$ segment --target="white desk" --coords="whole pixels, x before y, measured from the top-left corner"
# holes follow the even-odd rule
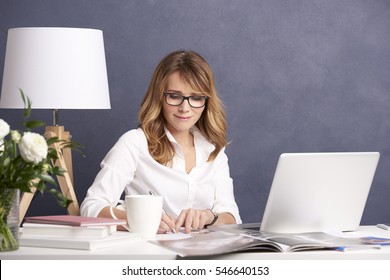
[[[78,259],[83,260],[99,260],[103,259],[118,260],[172,260],[177,259],[176,254],[169,250],[151,243],[146,240],[135,240],[134,242],[125,244],[122,246],[118,246],[90,251],[84,250],[57,249],[49,248],[25,247],[20,247],[17,251],[0,253],[0,260],[28,260],[32,259],[39,260],[74,260]],[[227,254],[209,258],[206,259],[230,259],[253,260],[349,260],[390,260],[390,246],[380,249],[358,250],[354,250],[346,252],[326,251],[316,251],[285,253],[260,253],[256,252]],[[361,226],[357,232],[363,235],[390,238],[390,231],[383,230],[373,226]]]

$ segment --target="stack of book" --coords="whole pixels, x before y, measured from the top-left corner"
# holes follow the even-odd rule
[[[118,245],[138,239],[138,235],[133,233],[116,231],[118,226],[127,224],[125,220],[106,218],[87,217],[67,215],[57,215],[55,216],[44,216],[26,217],[19,239],[20,246],[58,248],[78,249],[91,250]]]

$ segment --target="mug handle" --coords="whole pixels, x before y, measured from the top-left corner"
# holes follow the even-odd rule
[[[126,210],[125,203],[123,200],[119,200],[118,202],[119,204],[114,208],[117,208],[121,210]],[[112,218],[117,219],[118,219],[114,213],[113,210],[114,207],[112,206],[110,206],[110,213],[112,217]],[[130,233],[131,231],[131,230],[129,226],[127,225],[120,225],[129,231]]]

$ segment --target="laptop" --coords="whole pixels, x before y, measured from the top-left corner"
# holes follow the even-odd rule
[[[371,186],[380,156],[379,152],[351,152],[349,153],[285,153],[280,155],[274,176],[261,224],[256,223],[226,226],[215,226],[214,229],[231,230],[236,231],[237,229],[246,231],[257,230],[276,233],[294,233],[315,232],[332,230],[345,231],[353,231],[357,229],[360,223]]]

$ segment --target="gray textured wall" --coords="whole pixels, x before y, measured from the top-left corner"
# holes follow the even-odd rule
[[[243,220],[247,222],[260,221],[268,194],[278,156],[283,152],[348,151],[379,151],[382,155],[363,218],[363,225],[390,221],[390,172],[390,0],[327,0],[260,1],[238,0],[157,1],[103,0],[34,0],[0,0],[0,77],[2,77],[7,30],[12,27],[43,26],[87,27],[103,30],[105,42],[112,110],[86,111],[69,110],[61,112],[61,124],[71,131],[74,139],[86,145],[84,158],[74,154],[75,180],[80,203],[99,169],[99,163],[109,149],[124,132],[137,126],[136,114],[154,68],[161,58],[171,51],[180,48],[196,50],[208,60],[215,72],[217,88],[226,105],[229,125],[229,137],[232,142],[227,151],[230,158],[231,174],[235,183],[235,192]],[[48,193],[34,201],[27,215],[63,213]],[[21,121],[21,111],[1,109],[0,116],[15,126]],[[51,123],[51,112],[37,109],[32,117]]]

